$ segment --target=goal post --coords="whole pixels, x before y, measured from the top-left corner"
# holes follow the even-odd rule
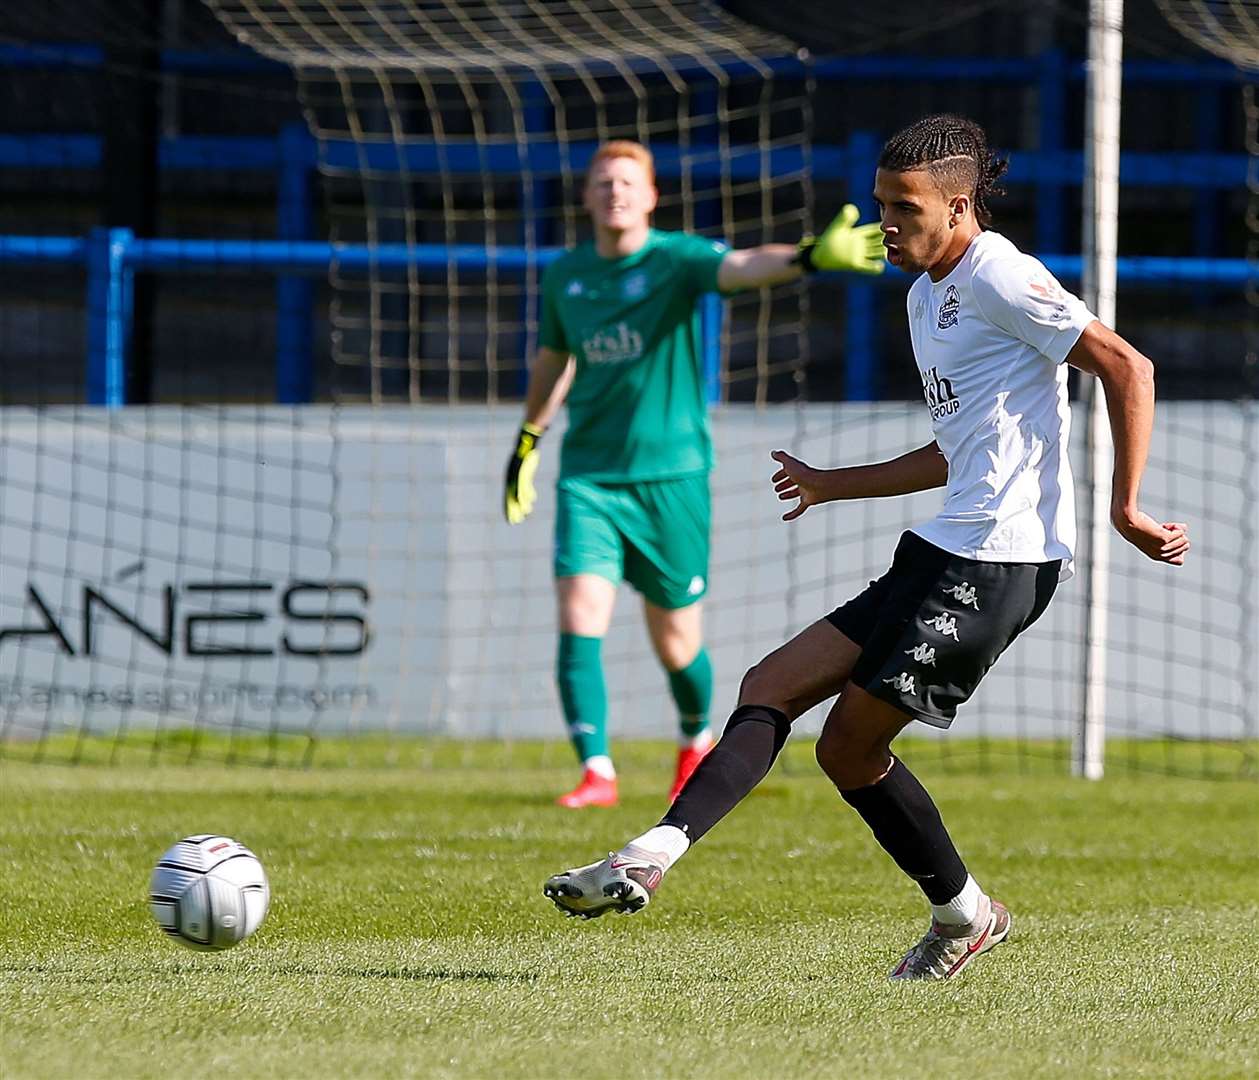
[[[1086,89],[1083,210],[1083,298],[1102,323],[1114,328],[1116,317],[1119,163],[1123,28],[1123,0],[1090,0]],[[1085,581],[1085,650],[1080,721],[1073,740],[1072,766],[1075,774],[1093,780],[1103,777],[1107,686],[1107,651],[1111,530],[1110,501],[1113,449],[1104,392],[1096,376],[1082,377],[1087,425],[1084,475],[1089,511],[1086,521],[1087,539],[1080,563]]]

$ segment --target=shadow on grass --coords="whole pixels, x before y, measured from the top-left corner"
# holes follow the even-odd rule
[[[507,972],[484,969],[421,968],[411,967],[348,967],[324,968],[308,965],[285,964],[265,967],[269,974],[304,978],[317,977],[332,977],[352,979],[374,979],[425,982],[470,982],[528,984],[538,982],[536,973]],[[103,985],[151,982],[155,976],[163,976],[223,974],[225,970],[212,971],[195,964],[161,965],[110,972],[81,971],[71,967],[36,962],[36,963],[0,963],[0,972],[26,975],[55,976],[77,984]]]
[[[537,982],[538,976],[533,973],[507,972],[483,969],[418,968],[412,967],[345,967],[323,969],[306,965],[281,965],[270,969],[273,974],[304,977],[321,976],[362,979],[374,979],[425,982],[471,982],[527,984]]]

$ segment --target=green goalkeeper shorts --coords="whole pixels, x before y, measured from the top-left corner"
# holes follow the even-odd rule
[[[707,590],[709,551],[710,501],[707,473],[671,479],[623,483],[604,483],[569,477],[558,482],[554,569],[556,578],[591,573],[617,584],[625,580],[653,604],[670,610],[685,607],[701,599]]]

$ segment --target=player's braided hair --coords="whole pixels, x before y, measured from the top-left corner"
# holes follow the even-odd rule
[[[925,117],[898,132],[885,143],[878,162],[880,168],[896,171],[929,170],[942,189],[951,186],[953,191],[966,190],[973,196],[976,217],[981,226],[988,226],[992,221],[987,199],[1005,192],[997,183],[1007,169],[1009,163],[991,151],[983,128],[971,119],[952,114],[937,114]]]

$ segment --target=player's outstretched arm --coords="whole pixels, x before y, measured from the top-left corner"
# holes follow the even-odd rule
[[[832,501],[901,495],[943,486],[948,479],[948,466],[935,441],[890,461],[867,465],[827,470],[813,468],[782,450],[774,450],[770,456],[781,466],[772,478],[779,500],[799,499],[796,506],[783,515],[783,520],[790,521],[799,517],[811,506]]]
[[[819,270],[855,272],[873,274],[881,273],[887,265],[879,222],[858,226],[859,209],[850,204],[845,206],[820,237],[805,236],[795,247],[788,244],[771,244],[728,252],[722,260],[718,273],[718,288],[724,292],[775,285],[793,280],[805,273]]]
[[[1112,524],[1124,538],[1153,560],[1181,566],[1190,547],[1186,524],[1178,522],[1160,523],[1139,509],[1139,486],[1145,468],[1153,424],[1154,400],[1153,366],[1149,360],[1113,331],[1096,320],[1087,326],[1067,357],[1067,363],[1097,376],[1104,391],[1114,448],[1111,512]]]
[[[531,366],[524,419],[506,469],[504,496],[504,514],[509,524],[519,524],[527,518],[537,500],[533,480],[539,462],[537,444],[562,404],[572,383],[575,366],[569,354],[547,347],[540,347]]]

